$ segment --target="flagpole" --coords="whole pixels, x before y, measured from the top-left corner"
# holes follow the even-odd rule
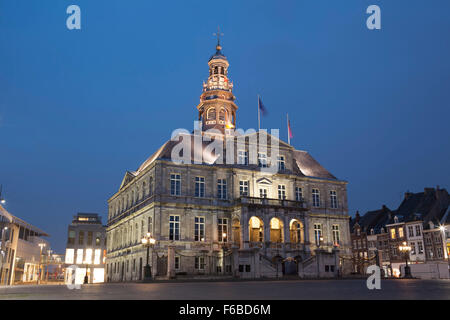
[[[287,114],[287,127],[288,131],[287,129],[288,137],[288,143],[290,146],[290,136],[289,123],[288,112]]]
[[[257,105],[258,111],[258,133],[260,130],[260,107],[259,102],[260,104],[259,100],[260,102],[260,97],[261,96],[257,95],[258,101]]]

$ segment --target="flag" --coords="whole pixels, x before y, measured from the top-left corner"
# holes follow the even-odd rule
[[[267,111],[262,102],[261,98],[259,96],[258,99],[258,105],[260,112],[263,116],[267,114]]]
[[[293,139],[293,135],[290,124],[290,120],[288,120],[288,132],[290,140],[292,137]]]

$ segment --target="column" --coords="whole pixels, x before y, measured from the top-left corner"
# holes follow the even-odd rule
[[[241,211],[241,215],[240,222],[241,226],[240,230],[241,244],[241,249],[248,249],[249,247],[249,223],[248,216],[246,211],[248,211],[242,207]]]
[[[167,264],[168,268],[167,273],[168,278],[171,279],[175,278],[175,246],[171,245],[169,246],[168,247],[168,262]]]
[[[212,233],[212,237],[210,238],[212,242],[217,243],[218,241],[218,227],[217,216],[217,212],[215,211],[213,211],[212,216],[212,227],[211,229]]]

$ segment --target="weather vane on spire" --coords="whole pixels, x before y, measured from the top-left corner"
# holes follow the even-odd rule
[[[217,36],[217,46],[220,47],[220,37],[224,35],[224,34],[220,32],[220,28],[218,25],[218,32],[213,34],[215,36]]]

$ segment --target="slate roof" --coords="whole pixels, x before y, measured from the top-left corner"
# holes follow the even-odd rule
[[[373,228],[376,233],[380,232],[381,228],[388,224],[395,223],[395,216],[397,216],[399,222],[419,221],[423,221],[424,228],[428,228],[430,220],[437,226],[443,219],[450,220],[450,214],[445,217],[447,210],[450,210],[450,196],[445,189],[424,188],[424,192],[414,193],[407,192],[404,199],[396,210],[392,211],[385,207],[379,210],[369,211],[360,218],[358,223],[364,231],[368,232]],[[352,218],[350,225],[352,229],[357,219]]]
[[[193,134],[183,133],[180,136],[180,140],[174,141],[170,140],[165,143],[153,154],[146,160],[142,164],[137,170],[132,172],[127,171],[120,188],[125,186],[148,167],[156,160],[170,160],[172,157],[172,153],[173,149],[177,144],[181,143],[184,138],[191,139],[191,159],[203,159],[205,165],[219,165],[241,167],[238,165],[227,165],[225,158],[223,161],[224,164],[216,164],[217,159],[218,157],[210,153],[210,148],[205,148],[212,142],[208,141],[202,141],[202,148],[194,148],[194,138]],[[292,150],[293,160],[293,170],[292,174],[304,177],[310,177],[331,180],[339,180],[322,166],[306,151],[296,150],[291,146],[279,139],[279,144],[280,148],[288,148]],[[264,131],[247,134],[246,137],[255,134],[257,135],[257,139],[259,140]],[[245,168],[252,169],[257,169],[256,165],[249,165]],[[264,133],[268,136],[266,141],[270,141],[271,137],[270,133]],[[219,134],[214,139],[220,139]],[[226,154],[224,146],[224,154]]]

